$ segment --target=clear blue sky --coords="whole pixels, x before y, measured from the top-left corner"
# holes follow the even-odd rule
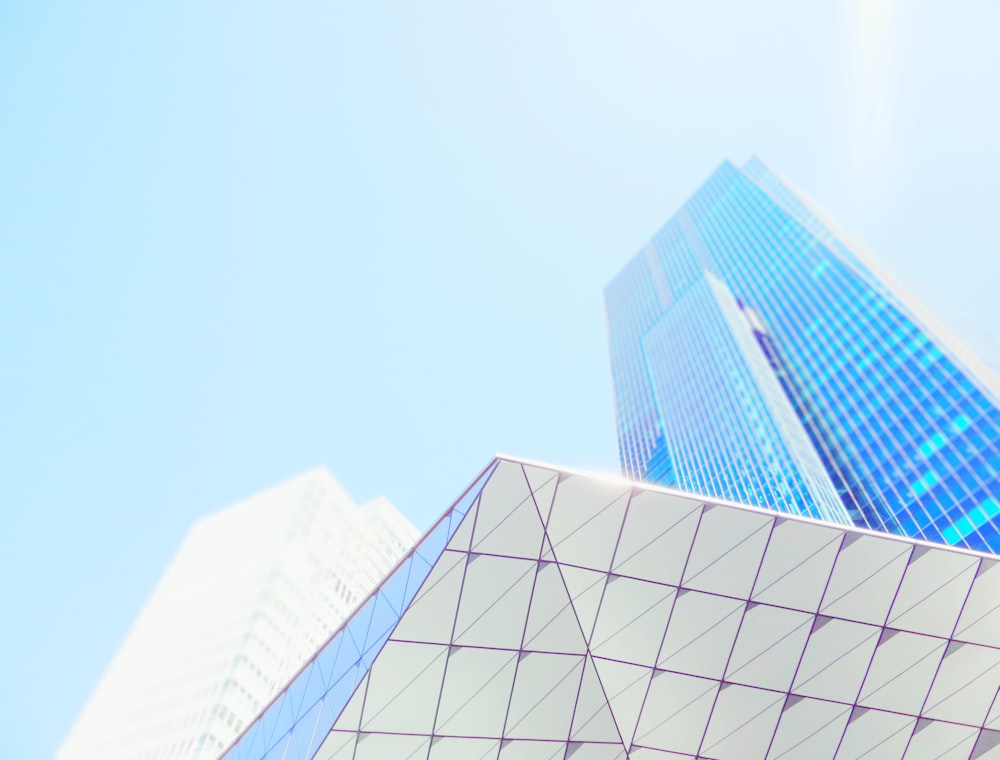
[[[7,0],[0,4],[0,569],[3,598],[0,756],[51,757],[192,520],[316,464],[326,464],[359,500],[384,493],[423,528],[496,451],[588,468],[616,469],[611,391],[605,351],[602,287],[721,161],[758,154],[802,189],[958,325],[958,332],[985,345],[999,327],[997,209],[1000,196],[999,3],[981,2],[622,1],[386,2],[182,0],[166,3]]]

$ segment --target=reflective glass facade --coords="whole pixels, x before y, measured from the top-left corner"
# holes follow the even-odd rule
[[[707,758],[713,760],[1000,759],[1000,562],[994,556],[704,499],[683,493],[505,458],[494,460],[380,587],[224,755],[225,760],[650,760]]]
[[[725,162],[606,288],[610,350],[622,468],[631,477],[715,496],[980,550],[1000,551],[1000,409],[996,396],[916,314],[792,189],[756,158],[741,169]]]

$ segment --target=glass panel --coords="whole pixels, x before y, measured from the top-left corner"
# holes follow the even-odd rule
[[[404,561],[382,585],[379,592],[391,606],[397,617],[402,614],[406,602],[405,595],[414,561],[414,556]]]
[[[363,652],[368,652],[378,641],[386,636],[399,620],[399,614],[381,590],[375,597],[371,619],[363,647]]]

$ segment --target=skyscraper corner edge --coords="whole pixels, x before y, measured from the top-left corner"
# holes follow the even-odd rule
[[[802,450],[802,442],[763,432],[757,421],[787,414],[742,395],[743,362],[712,352],[722,333],[710,331],[708,319],[693,319],[674,333],[673,354],[655,363],[642,340],[678,304],[678,294],[708,273],[721,279],[743,308],[751,312],[760,350],[808,436],[809,462],[818,457],[846,511],[861,525],[938,541],[954,540],[970,548],[1000,549],[1000,525],[993,519],[964,531],[948,529],[968,513],[986,513],[983,506],[1000,491],[1000,410],[987,385],[907,307],[848,244],[838,238],[797,194],[758,158],[750,158],[743,170],[725,161],[606,287],[608,337],[622,470],[629,475],[735,500],[780,505],[783,484],[773,479],[769,449]],[[667,406],[691,424],[683,437],[664,419]],[[716,362],[707,382],[694,383],[707,359]],[[726,405],[697,399],[723,398],[729,392]],[[801,509],[817,509],[812,498]],[[943,447],[926,444],[944,437]]]

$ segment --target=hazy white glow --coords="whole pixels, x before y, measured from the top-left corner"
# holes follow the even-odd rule
[[[58,754],[59,760],[130,760],[155,757],[161,760],[210,760],[215,759],[378,583],[417,539],[418,533],[386,499],[378,499],[359,507],[325,469],[314,470],[199,521],[190,531]]]
[[[847,142],[848,167],[856,186],[865,187],[870,201],[877,201],[891,186],[891,170],[898,99],[900,48],[900,7],[897,0],[851,0],[846,4],[847,22],[847,107],[844,111],[848,120],[846,132]]]

